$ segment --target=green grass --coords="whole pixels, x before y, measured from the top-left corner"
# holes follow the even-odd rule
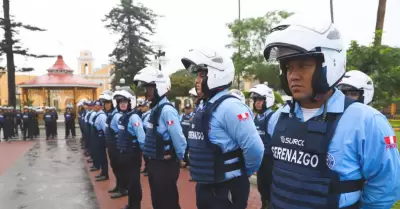
[[[399,201],[394,204],[392,209],[400,209],[400,201]],[[399,136],[400,138],[400,132],[396,132],[397,139],[398,137],[400,140]]]
[[[389,121],[393,128],[394,127],[400,127],[400,120],[389,120]]]

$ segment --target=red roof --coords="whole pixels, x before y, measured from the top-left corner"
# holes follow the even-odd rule
[[[73,70],[64,63],[62,55],[59,55],[56,62],[52,67],[47,70],[49,74],[40,76],[28,81],[23,82],[17,85],[20,87],[79,87],[96,88],[101,85],[88,80],[80,76],[72,74]]]

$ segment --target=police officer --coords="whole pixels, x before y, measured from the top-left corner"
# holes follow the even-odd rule
[[[20,109],[16,110],[16,132],[18,136],[18,127],[21,132],[21,136],[22,134],[22,120],[21,116],[22,118],[21,110]]]
[[[34,138],[37,138],[40,134],[39,125],[38,118],[39,120],[38,115],[36,109],[32,108],[30,109],[32,116],[32,126],[33,134]]]
[[[276,59],[280,62],[282,87],[293,100],[290,104],[281,108],[271,116],[268,126],[268,132],[272,138],[272,150],[274,159],[272,187],[270,203],[271,208],[306,208],[311,209],[330,208],[390,208],[399,198],[400,183],[398,173],[400,165],[395,133],[385,117],[378,111],[362,103],[355,102],[336,89],[336,85],[345,73],[346,61],[346,52],[339,31],[331,22],[328,17],[303,16],[293,15],[276,26],[266,40],[266,47],[263,54],[266,59]]]
[[[28,138],[32,139],[32,133],[29,129],[31,120],[32,119],[31,115],[29,111],[29,107],[28,106],[24,106],[22,116],[22,123],[23,131],[22,136],[23,134],[23,140],[26,140],[28,134]]]
[[[122,174],[124,167],[120,165],[119,158],[119,152],[117,148],[117,137],[119,129],[119,120],[126,111],[120,111],[117,102],[114,97],[116,92],[112,95],[113,101],[112,99],[113,106],[116,107],[112,113],[112,115],[107,118],[108,130],[106,133],[106,137],[108,154],[110,159],[110,164],[113,170],[113,172],[116,178],[116,184],[114,188],[107,192],[112,193],[111,198],[115,199],[120,197],[127,196],[128,193],[123,184]]]
[[[251,119],[252,115],[251,109],[235,96],[229,94],[228,89],[233,82],[235,70],[231,59],[214,51],[192,50],[181,60],[187,70],[197,74],[196,83],[196,91],[205,98],[204,107],[196,113],[189,131],[188,142],[190,157],[190,172],[192,180],[197,182],[196,187],[196,203],[198,209],[226,209],[231,208],[246,209],[250,188],[249,177],[258,170],[262,160],[264,149],[261,139],[256,130],[254,123]]]
[[[54,116],[51,112],[51,110],[50,108],[46,106],[45,108],[45,112],[43,116],[43,118],[45,125],[46,140],[48,140],[52,138],[54,139],[54,134],[53,128],[54,130],[54,121],[55,117]]]
[[[373,99],[374,93],[374,87],[372,79],[369,76],[362,72],[357,70],[353,70],[346,72],[344,76],[337,86],[338,89],[342,91],[345,95],[359,102],[363,103],[367,105],[371,103]]]
[[[249,90],[250,96],[253,101],[253,108],[257,113],[256,117],[254,118],[254,122],[256,126],[258,132],[263,142],[265,150],[264,151],[264,155],[262,163],[257,173],[257,185],[261,198],[262,205],[261,209],[265,209],[269,208],[271,189],[272,178],[273,158],[271,150],[271,137],[267,134],[268,126],[268,122],[274,111],[270,108],[275,104],[275,97],[273,91],[267,85],[263,84],[257,84]]]
[[[11,108],[7,107],[6,106],[6,110],[4,114],[4,122],[3,126],[4,136],[4,140],[7,141],[11,140],[13,133],[13,114]]]
[[[146,101],[142,101],[144,102],[140,105],[140,110],[142,113],[141,120],[142,118],[143,123],[143,127],[146,127],[149,121],[150,116],[151,112],[150,106],[150,102]],[[144,170],[143,168],[142,173],[145,175],[143,176],[148,176],[148,164],[149,158],[144,155],[143,154],[144,163],[145,161]],[[145,133],[146,132],[146,128],[144,128]]]
[[[93,103],[93,110],[96,112],[93,118],[93,124],[91,136],[91,145],[94,153],[93,155],[94,159],[93,160],[98,163],[98,165],[101,170],[100,174],[95,176],[95,181],[104,181],[109,179],[108,172],[108,163],[105,144],[105,135],[104,133],[106,128],[105,124],[107,119],[107,117],[103,110],[104,105],[101,100],[98,100]]]
[[[185,112],[180,115],[180,122],[182,129],[184,135],[186,139],[188,138],[188,134],[192,119],[193,119],[194,114],[190,103],[187,103],[185,106],[184,111]],[[188,151],[189,147],[187,145],[185,152],[183,162],[184,160],[184,164],[180,166],[182,167],[187,167],[189,164]]]
[[[65,127],[65,139],[67,139],[71,132],[72,138],[75,138],[76,135],[75,130],[75,113],[71,110],[73,110],[73,106],[70,104],[66,106],[66,112],[64,113]]]
[[[91,142],[92,142],[91,137],[91,127],[92,127],[91,123],[92,115],[94,116],[95,115],[95,111],[93,109],[93,103],[89,101],[87,104],[88,106],[88,111],[85,117],[85,130],[86,134],[85,139],[85,143],[91,159],[90,159],[86,162],[93,163],[93,166],[91,166],[90,171],[95,171],[99,170],[99,166],[95,161],[94,157],[94,153],[93,148]]]
[[[86,112],[86,108],[84,104],[84,100],[82,100],[77,103],[78,110],[79,108],[78,117],[78,121],[79,129],[81,133],[81,137],[80,140],[82,149],[84,149],[84,135],[83,122],[84,116]],[[85,154],[87,157],[86,153]]]
[[[180,161],[182,161],[186,147],[186,140],[179,122],[179,116],[177,111],[165,96],[172,86],[168,75],[153,67],[146,67],[138,72],[134,78],[134,82],[140,87],[144,87],[146,92],[146,100],[151,102],[152,111],[146,129],[146,138],[144,148],[144,155],[149,157],[148,168],[148,178],[151,192],[152,204],[154,209],[180,209],[178,189],[176,184],[179,177],[180,169]]]
[[[117,102],[118,109],[123,113],[118,122],[118,127],[117,148],[120,154],[119,159],[120,166],[124,167],[121,173],[123,184],[128,192],[128,204],[125,209],[141,209],[142,192],[140,178],[140,171],[142,159],[141,147],[143,148],[145,138],[145,134],[142,121],[137,113],[135,109],[136,105],[136,97],[133,91],[128,87],[122,87],[117,91],[115,92],[114,97]]]
[[[58,133],[58,124],[57,126],[58,115],[57,108],[53,106],[50,108],[52,109],[52,113],[54,114],[55,119],[56,119],[54,124],[53,124],[55,128],[54,129],[55,134],[57,137]]]

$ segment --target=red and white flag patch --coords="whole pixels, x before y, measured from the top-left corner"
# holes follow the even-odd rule
[[[240,114],[237,116],[240,121],[243,120],[250,118],[250,116],[248,112]]]
[[[140,122],[136,122],[135,124],[134,122],[134,127],[136,127],[140,126]]]
[[[172,120],[168,121],[167,120],[167,125],[170,126],[174,124],[174,121]]]
[[[386,148],[396,148],[397,146],[397,141],[396,136],[388,136],[384,138],[386,146]]]

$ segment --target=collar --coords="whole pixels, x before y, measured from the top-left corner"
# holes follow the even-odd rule
[[[340,91],[335,88],[334,91],[333,95],[328,99],[327,104],[327,113],[343,113],[344,109],[344,105],[345,95]],[[295,104],[295,108],[294,112],[298,118],[303,120],[303,115],[301,107],[297,101]],[[286,113],[290,113],[290,105],[286,105],[282,108],[282,112]],[[314,117],[321,115],[323,111],[325,104],[323,104],[319,109]]]

